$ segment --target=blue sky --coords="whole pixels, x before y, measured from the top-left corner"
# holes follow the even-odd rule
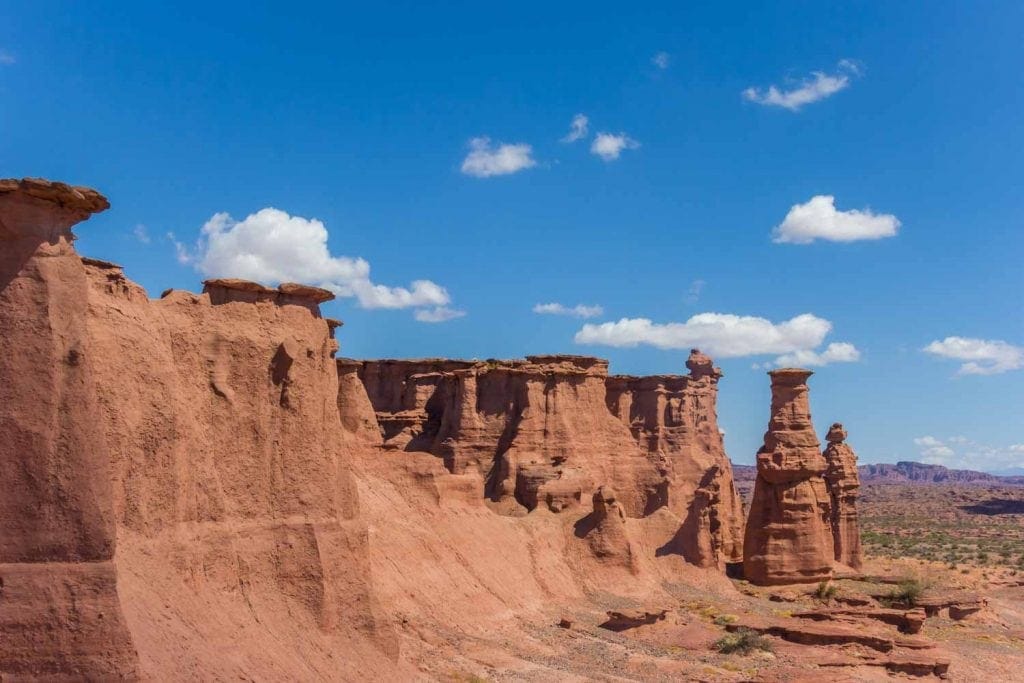
[[[517,357],[530,353],[584,353],[608,357],[615,373],[681,373],[689,342],[711,346],[724,370],[719,414],[734,461],[752,463],[768,418],[767,364],[797,359],[827,361],[811,380],[813,413],[820,433],[840,419],[864,463],[913,458],[985,469],[1024,466],[1024,274],[1024,133],[1021,124],[1024,9],[1019,3],[858,3],[842,9],[805,3],[709,7],[522,4],[494,7],[449,3],[440,11],[419,3],[314,8],[273,5],[58,3],[5,8],[0,28],[0,153],[3,176],[40,176],[97,187],[114,206],[78,229],[80,251],[121,263],[154,296],[167,286],[196,290],[204,273],[286,276],[331,283],[343,295],[325,313],[344,319],[342,353],[351,356]],[[601,307],[592,318],[533,312],[537,304]],[[574,116],[587,118],[586,133],[568,143]],[[984,374],[959,372],[973,358]]]

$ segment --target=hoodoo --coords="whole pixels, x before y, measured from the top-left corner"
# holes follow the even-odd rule
[[[845,441],[848,434],[841,423],[833,423],[830,428],[826,438],[828,444],[823,454],[828,468],[824,474],[831,500],[831,521],[835,560],[859,570],[862,563],[859,526],[857,508],[857,499],[860,488],[856,454]]]
[[[830,521],[830,498],[823,475],[827,468],[810,417],[807,380],[813,373],[808,370],[787,368],[770,372],[772,396],[770,421],[763,445],[757,455],[757,476],[744,539],[744,574],[749,581],[763,585],[821,581],[831,577],[834,554]]]

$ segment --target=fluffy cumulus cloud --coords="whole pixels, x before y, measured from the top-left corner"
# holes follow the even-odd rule
[[[362,258],[332,255],[327,244],[328,232],[322,221],[295,216],[274,208],[265,208],[238,222],[225,213],[217,213],[207,221],[195,246],[190,248],[177,240],[172,232],[168,234],[180,262],[190,264],[207,277],[233,277],[271,283],[291,281],[313,284],[329,289],[341,297],[355,298],[361,307],[369,309],[393,309],[422,307],[416,318],[434,322],[459,316],[461,312],[446,308],[451,299],[445,288],[429,280],[415,280],[407,287],[394,287],[373,283],[370,278],[370,264]]]
[[[513,174],[532,167],[536,165],[536,161],[532,158],[532,147],[526,143],[508,144],[497,143],[493,145],[488,137],[478,137],[470,140],[469,144],[470,150],[462,163],[461,170],[464,174],[481,178]]]
[[[849,242],[861,240],[872,240],[895,236],[901,224],[895,215],[887,214],[875,214],[869,209],[840,211],[836,209],[834,195],[817,195],[805,203],[792,206],[781,224],[773,230],[773,241],[777,243],[808,244],[818,239],[836,242]]]
[[[796,111],[806,105],[822,100],[849,87],[853,76],[859,75],[860,71],[856,63],[850,60],[841,60],[838,64],[835,72],[831,74],[820,71],[812,72],[811,76],[793,84],[787,89],[771,85],[766,89],[748,88],[741,93],[746,100],[765,106],[774,106]]]
[[[589,131],[589,118],[585,115],[581,113],[575,115],[570,124],[570,129],[567,135],[560,139],[562,143],[572,143],[581,139],[587,136]]]
[[[639,147],[640,143],[630,138],[624,133],[615,134],[603,132],[599,132],[595,137],[590,147],[590,151],[601,158],[605,161],[611,161],[619,158],[623,150],[630,149],[635,149]]]
[[[929,435],[912,439],[917,452],[916,459],[929,464],[936,464],[954,468],[990,471],[1000,471],[1024,469],[1024,444],[1013,444],[1006,446],[995,446],[978,442],[963,436],[953,436],[942,438]]]
[[[603,308],[598,305],[588,305],[580,304],[571,307],[558,303],[547,303],[543,304],[536,304],[532,309],[534,313],[551,315],[574,316],[572,317],[587,318],[596,317],[603,314]]]
[[[668,68],[670,64],[670,56],[667,52],[661,51],[652,56],[651,63],[659,69],[664,70]]]
[[[715,313],[701,313],[690,318],[685,322],[656,323],[644,318],[623,318],[618,321],[598,324],[587,323],[575,334],[575,341],[580,344],[625,347],[648,345],[663,349],[686,349],[698,347],[713,356],[721,358],[766,355],[778,355],[775,364],[792,354],[812,352],[820,346],[833,327],[829,321],[810,314],[803,314],[786,321],[775,323],[760,317]],[[819,364],[856,360],[859,354],[851,344],[840,343],[832,345],[812,358]]]
[[[939,357],[962,361],[958,373],[962,375],[993,375],[1024,368],[1024,347],[1014,345],[1002,340],[989,340],[951,336],[941,340],[936,340],[924,347],[923,351]]]

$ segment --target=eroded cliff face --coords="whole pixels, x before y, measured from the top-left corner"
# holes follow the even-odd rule
[[[813,372],[807,370],[787,368],[770,372],[772,396],[770,421],[763,445],[757,455],[757,476],[745,532],[744,553],[744,575],[751,582],[764,585],[822,581],[832,575],[833,547],[830,520],[830,498],[823,476],[827,466],[820,452],[810,415],[807,380]]]
[[[611,412],[627,425],[637,442],[665,477],[662,498],[656,502],[665,505],[684,521],[673,543],[688,560],[701,566],[717,566],[742,561],[743,510],[733,479],[731,466],[717,421],[717,384],[722,375],[709,358],[695,349],[687,360],[690,376],[667,375],[643,377],[613,376],[608,379],[607,403]]]
[[[379,621],[370,572],[366,524],[358,519],[358,498],[351,466],[369,445],[348,432],[338,417],[334,325],[321,317],[318,304],[333,297],[327,291],[288,283],[273,289],[242,280],[208,280],[202,294],[174,290],[153,301],[115,265],[84,259],[88,294],[87,338],[93,355],[101,426],[109,446],[114,494],[112,510],[119,533],[118,565],[124,609],[140,652],[142,670],[152,677],[185,671],[199,661],[205,673],[218,673],[214,650],[230,648],[238,633],[258,622],[246,651],[247,665],[258,670],[319,678],[332,671],[330,649],[344,643],[353,676],[362,667],[385,674],[393,637]],[[160,641],[159,606],[167,594],[188,598],[165,606],[165,616],[196,624],[177,650]],[[310,653],[283,651],[274,640],[295,628],[308,630]],[[223,661],[222,675],[233,670],[233,662]],[[215,620],[201,615],[197,610],[216,612]]]
[[[208,280],[201,294],[172,290],[153,300],[116,265],[75,254],[70,227],[108,204],[97,192],[41,181],[0,181],[0,472],[8,489],[0,505],[0,677],[59,679],[281,679],[340,680],[445,677],[463,654],[437,646],[457,628],[460,642],[491,642],[497,653],[551,622],[553,609],[604,609],[597,595],[638,602],[669,600],[666,584],[732,589],[718,568],[735,557],[740,516],[714,413],[718,373],[700,353],[691,358],[689,377],[609,378],[605,360],[541,355],[514,362],[412,361],[358,362],[335,358],[338,321],[322,318],[320,306],[331,293],[296,283],[272,288],[238,279]]]
[[[383,434],[385,448],[435,454],[453,474],[478,473],[485,483],[480,494],[492,503],[492,508],[510,514],[523,514],[541,505],[556,513],[590,505],[594,492],[602,485],[616,492],[616,502],[628,517],[641,518],[665,507],[679,520],[678,530],[665,543],[664,552],[675,552],[698,566],[721,566],[741,559],[742,513],[716,419],[717,382],[721,374],[697,351],[690,358],[691,376],[630,377],[608,375],[606,360],[579,356],[530,356],[521,361],[384,360],[363,362],[360,374]]]
[[[857,456],[849,445],[845,443],[848,434],[841,423],[833,423],[828,431],[826,439],[828,443],[823,453],[828,468],[824,474],[831,500],[831,523],[833,538],[835,560],[856,569],[861,569],[862,561],[857,500],[860,488],[860,483],[857,464]]]
[[[88,283],[86,269],[72,247],[71,226],[109,205],[96,191],[43,181],[0,181],[0,422],[0,478],[4,488],[0,501],[0,676],[67,678],[115,678],[136,676],[136,657],[118,600],[114,561],[116,542],[109,447],[101,423],[101,412],[96,393],[98,360],[90,344],[87,322]]]

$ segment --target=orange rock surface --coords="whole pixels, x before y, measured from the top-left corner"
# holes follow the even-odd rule
[[[841,423],[833,423],[830,428],[826,438],[828,444],[822,454],[828,466],[824,475],[828,488],[831,501],[831,513],[830,517],[833,539],[835,560],[858,570],[862,565],[860,534],[857,509],[857,498],[860,488],[856,455],[852,449],[845,441],[847,434]]]
[[[771,415],[763,446],[757,454],[757,476],[745,533],[744,552],[744,575],[750,582],[763,585],[821,581],[831,577],[834,554],[830,518],[830,498],[823,476],[827,467],[811,422],[807,381],[812,371],[788,368],[771,371]]]

